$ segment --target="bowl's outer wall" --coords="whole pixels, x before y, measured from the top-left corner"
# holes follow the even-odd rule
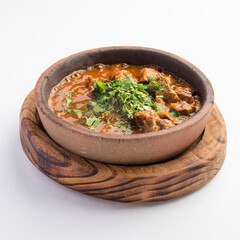
[[[35,90],[36,103],[41,120],[47,132],[53,140],[63,147],[75,153],[85,157],[107,163],[122,164],[138,164],[151,163],[164,160],[180,153],[188,147],[200,136],[206,125],[214,99],[213,93],[211,85],[203,74],[195,67],[186,61],[171,54],[166,53],[159,50],[132,47],[113,47],[87,51],[82,53],[76,54],[57,63],[44,72],[37,83]],[[184,123],[170,129],[164,130],[150,134],[138,134],[142,136],[131,136],[123,138],[109,136],[107,137],[103,134],[93,134],[88,130],[83,130],[64,121],[57,117],[49,108],[47,102],[51,89],[67,75],[74,71],[99,63],[110,64],[125,63],[139,65],[156,65],[182,78],[192,86],[200,96],[202,104],[202,108],[195,116]]]
[[[76,134],[75,132],[69,132],[69,129],[65,128],[61,125],[57,125],[46,117],[46,115],[42,115],[41,119],[44,123],[45,129],[53,140],[63,147],[79,155],[84,157],[106,163],[119,164],[141,164],[159,162],[176,155],[180,153],[190,146],[200,135],[204,129],[207,123],[208,115],[199,122],[197,128],[193,125],[186,128],[182,132],[181,130],[173,133],[160,136],[155,136],[138,139],[128,139],[130,140],[122,139],[96,138],[95,136],[89,135]]]

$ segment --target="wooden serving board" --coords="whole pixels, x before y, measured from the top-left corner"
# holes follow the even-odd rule
[[[226,144],[227,140],[224,120],[219,110],[215,104],[214,106],[204,133],[189,149],[177,157],[162,163],[138,166],[126,166],[106,164],[83,158],[70,152],[56,144],[47,134],[43,128],[38,115],[35,104],[33,90],[25,100],[22,107],[20,115],[20,134],[22,146],[26,155],[37,168],[52,179],[65,186],[83,193],[99,198],[123,202],[146,202],[173,199],[197,190],[211,180],[219,171],[224,161],[226,153]]]

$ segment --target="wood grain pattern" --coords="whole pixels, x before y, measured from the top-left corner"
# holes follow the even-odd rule
[[[197,190],[211,180],[217,173],[221,167],[224,161],[226,153],[226,127],[222,116],[216,105],[214,106],[204,133],[201,139],[199,139],[186,151],[182,154],[168,161],[162,163],[140,166],[122,166],[118,165],[104,164],[80,157],[64,149],[51,140],[43,128],[38,116],[34,100],[34,95],[32,91],[24,101],[20,115],[20,134],[22,146],[26,155],[37,168],[52,179],[65,186],[85,194],[100,198],[123,202],[144,202],[166,200],[178,197]]]

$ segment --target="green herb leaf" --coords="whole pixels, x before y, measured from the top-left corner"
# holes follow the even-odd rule
[[[171,111],[170,114],[175,118],[179,120],[183,119],[182,118],[181,116],[180,118],[178,111],[174,110],[175,111]]]
[[[84,112],[82,112],[86,115],[89,111],[90,109],[89,108],[85,108]]]
[[[98,117],[94,122],[90,128],[92,130],[96,129],[99,125],[101,121],[100,117],[99,119]]]
[[[138,90],[142,92],[147,93],[145,90],[146,90],[143,85],[144,84],[138,84]]]
[[[67,108],[66,109],[65,107],[64,112],[70,113],[72,110]]]
[[[95,91],[104,91],[106,84],[106,82],[101,81],[97,81],[95,84]]]
[[[164,89],[164,87],[163,86],[159,84],[159,82],[153,80],[152,82],[153,86],[154,89],[157,90],[163,91]]]
[[[82,110],[78,109],[74,109],[72,110],[74,114],[73,115],[75,118],[78,114],[79,113],[81,112],[82,114]]]
[[[87,108],[91,108],[96,106],[96,103],[95,102],[89,101],[87,104]]]
[[[92,115],[88,118],[87,117],[86,124],[86,125],[91,127],[95,120],[97,119],[96,116]]]
[[[175,118],[179,117],[179,115],[178,111],[174,110],[175,111],[171,111],[170,114]]]
[[[161,105],[160,104],[156,104],[154,107],[154,109],[157,113],[159,110],[165,110],[165,108]]]
[[[87,104],[86,109],[85,107],[84,114],[86,115],[90,110],[90,109],[94,108],[97,104],[95,102],[89,101]]]
[[[91,130],[94,130],[100,123],[101,119],[96,117],[97,116],[91,115],[88,119],[87,117],[86,124],[86,125],[90,127]]]
[[[142,86],[143,84],[143,89],[146,90],[148,89],[148,83],[143,83]]]
[[[99,106],[99,105],[93,108],[93,110],[95,115],[99,115],[97,114],[102,113],[106,111],[106,108],[102,106]]]
[[[176,119],[181,120],[182,120],[182,117],[178,116],[180,117],[176,117]]]
[[[156,98],[160,98],[161,99],[165,97],[163,95],[159,95],[157,96],[156,97]]]
[[[73,103],[73,100],[70,98],[68,98],[63,104],[64,107],[69,107],[69,105]]]
[[[148,86],[147,90],[151,95],[154,91],[154,89],[150,86]]]
[[[164,90],[164,86],[160,85],[159,84],[158,90],[163,91]]]
[[[117,124],[117,127],[122,128],[120,129],[124,132],[126,132],[131,130],[131,125],[127,122],[129,121],[123,121],[125,120],[121,121]]]
[[[151,82],[156,80],[156,76],[149,76],[149,81]]]

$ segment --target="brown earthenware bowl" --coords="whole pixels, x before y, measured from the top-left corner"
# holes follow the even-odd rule
[[[214,95],[212,87],[210,83],[204,74],[192,64],[181,58],[172,54],[160,50],[141,47],[108,47],[85,51],[73,55],[63,59],[54,64],[45,71],[40,77],[35,88],[35,97],[38,113],[45,129],[52,139],[58,144],[72,152],[87,158],[106,163],[130,165],[144,164],[158,162],[165,160],[178,154],[187,149],[202,133],[206,125],[214,100]],[[156,65],[161,67],[167,71],[176,75],[182,78],[192,86],[200,96],[202,107],[193,117],[179,125],[163,130],[153,132],[131,135],[119,135],[95,132],[81,127],[73,125],[63,120],[53,113],[48,105],[48,98],[51,90],[59,81],[72,72],[97,63],[112,64],[121,62],[137,65]]]

